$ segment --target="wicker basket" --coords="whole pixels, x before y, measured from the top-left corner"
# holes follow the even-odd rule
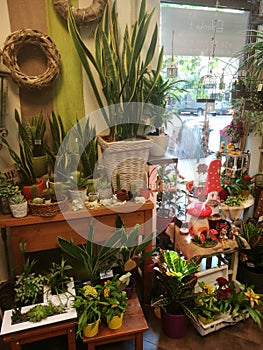
[[[34,215],[47,217],[54,216],[67,209],[67,197],[65,196],[64,195],[62,201],[49,203],[43,204],[37,204],[33,203],[30,199],[28,202],[28,205],[30,209],[30,214]]]
[[[150,149],[153,145],[151,140],[145,139],[133,140],[129,141],[107,142],[101,137],[98,137],[98,141],[103,151],[103,161],[107,174],[108,178],[111,180],[114,191],[117,189],[116,179],[116,175],[119,174],[120,176],[121,188],[123,189],[130,190],[131,184],[136,180],[144,180],[147,172],[147,163],[149,155]]]

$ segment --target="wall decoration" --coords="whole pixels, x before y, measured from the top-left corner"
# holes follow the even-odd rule
[[[59,75],[61,67],[61,59],[60,54],[52,40],[49,36],[33,29],[22,29],[15,31],[8,36],[4,43],[3,52],[2,50],[4,64],[10,69],[13,80],[21,87],[36,89],[40,89],[50,85]],[[23,48],[29,45],[33,45],[41,49],[45,55],[46,65],[46,69],[44,73],[37,75],[27,75],[21,71],[18,58]]]
[[[104,9],[107,3],[107,0],[93,0],[91,5],[89,7],[80,9],[76,8],[72,5],[72,11],[75,21],[77,25],[81,25],[83,26],[89,24],[89,23],[99,19],[102,17]],[[68,1],[66,0],[53,0],[53,2],[54,6],[59,13],[63,18],[67,20],[68,14]]]

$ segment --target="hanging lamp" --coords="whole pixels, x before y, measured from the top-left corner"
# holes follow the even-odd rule
[[[178,69],[177,64],[174,59],[174,29],[172,32],[172,56],[169,65],[167,67],[167,77],[170,78],[176,78],[178,73]]]

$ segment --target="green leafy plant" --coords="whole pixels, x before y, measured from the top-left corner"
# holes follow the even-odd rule
[[[7,179],[1,172],[0,175],[0,197],[10,198],[10,197],[20,193],[20,191],[19,186],[15,185],[13,181],[11,180],[7,180]]]
[[[138,135],[139,125],[142,124],[142,110],[137,107],[135,108],[132,102],[143,102],[150,97],[144,95],[144,76],[146,76],[148,69],[156,55],[158,32],[157,24],[152,34],[148,41],[148,32],[153,12],[149,13],[146,12],[146,1],[142,0],[138,17],[130,29],[126,25],[121,45],[120,44],[120,33],[118,19],[118,15],[116,11],[116,3],[114,2],[111,9],[108,2],[101,21],[94,35],[94,53],[88,49],[81,37],[76,25],[71,8],[69,6],[68,26],[69,32],[91,85],[98,104],[103,114],[104,119],[110,130],[110,140],[117,140],[134,138]],[[162,48],[158,58],[156,73],[156,79],[152,81],[152,87],[155,85],[161,70],[163,58],[163,50]],[[112,106],[107,113],[104,107],[102,96],[104,97],[108,106]],[[92,68],[94,68],[99,78],[100,86],[96,80]],[[144,50],[145,55],[141,56]],[[151,91],[151,86],[149,86],[149,91]]]
[[[187,261],[176,252],[174,251],[164,250],[160,249],[160,255],[157,262],[157,266],[153,269],[156,271],[155,279],[156,283],[160,282],[159,296],[153,298],[151,305],[154,307],[166,307],[167,312],[174,314],[180,314],[185,313],[190,318],[198,323],[197,316],[193,311],[195,292],[194,288],[197,281],[197,276],[194,274],[198,271],[199,267],[194,261]]]
[[[67,289],[67,285],[70,281],[70,277],[68,274],[72,269],[71,265],[66,264],[66,260],[62,257],[60,264],[58,264],[54,262],[52,262],[49,272],[45,277],[46,284],[49,288],[50,289],[52,294],[59,294],[65,292]]]
[[[105,272],[112,268],[113,264],[116,263],[116,254],[118,250],[117,246],[119,241],[119,237],[117,235],[113,235],[98,249],[97,245],[94,242],[94,238],[93,225],[90,225],[89,230],[87,236],[87,240],[85,245],[78,245],[74,244],[73,240],[68,241],[62,238],[63,237],[58,237],[58,243],[62,250],[68,254],[82,264],[83,264],[87,276],[85,277],[93,283],[99,280],[100,276],[100,272]]]
[[[17,123],[18,127],[18,135],[19,149],[19,153],[16,152],[6,138],[1,137],[1,141],[4,146],[8,149],[10,156],[16,165],[22,185],[32,185],[37,183],[35,171],[33,164],[33,154],[32,141],[29,133],[25,126],[21,122],[19,114],[17,110],[15,110],[15,119]]]
[[[28,120],[30,119],[25,119],[24,123],[25,127],[29,134],[29,138],[31,139],[31,142],[33,154],[34,157],[42,156],[46,154],[46,149],[44,137],[45,137],[46,127],[46,123],[43,117],[42,111],[38,116],[32,117],[30,121]]]
[[[242,204],[242,200],[239,196],[235,196],[229,195],[231,196],[228,196],[225,202],[225,204],[231,207],[237,206],[241,206]]]
[[[252,222],[251,221],[244,223],[242,227],[243,229],[243,235],[246,240],[249,244],[251,249],[241,250],[239,256],[241,261],[249,264],[257,268],[258,267],[262,267],[263,265],[263,234],[262,227],[256,225]]]
[[[139,231],[140,225],[136,224],[128,234],[128,232],[119,214],[118,216],[117,214],[115,222],[115,233],[119,238],[120,243],[119,254],[120,258],[118,259],[117,263],[121,268],[122,272],[130,271],[136,268],[139,268],[141,263],[151,255],[155,249],[150,250],[146,252],[144,251],[153,237],[153,232],[148,236],[144,238],[140,244],[138,244],[139,235]]]

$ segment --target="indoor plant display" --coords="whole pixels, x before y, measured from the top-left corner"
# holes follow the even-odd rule
[[[246,286],[235,280],[230,282],[223,277],[217,278],[215,287],[201,282],[200,285],[202,291],[197,294],[195,301],[196,307],[195,311],[198,313],[200,321],[205,324],[219,318],[224,318],[226,314],[232,318],[233,318],[238,314],[242,315],[246,312],[248,312],[250,316],[256,323],[261,328],[261,320],[263,316],[261,312],[257,307],[259,305],[263,305],[262,294],[256,294],[253,289],[253,286]]]
[[[160,254],[154,269],[156,273],[155,278],[156,283],[160,281],[158,295],[153,298],[151,305],[155,307],[161,306],[162,324],[164,330],[168,336],[178,338],[184,336],[186,324],[186,316],[198,323],[197,316],[193,311],[195,292],[194,288],[197,281],[195,274],[198,271],[199,267],[194,261],[187,261],[182,257],[179,256],[177,252],[173,251],[165,250],[160,249]],[[180,320],[183,324],[178,326],[170,324],[171,319]],[[180,317],[172,317],[176,315]]]
[[[27,202],[25,198],[21,193],[18,193],[9,198],[9,200],[10,208],[13,216],[17,218],[25,217],[27,214],[28,207]]]
[[[20,181],[20,185],[22,192],[26,199],[30,199],[30,186],[34,185],[34,184],[38,186],[38,190],[40,195],[43,193],[44,182],[41,178],[37,178],[34,167],[33,162],[33,151],[31,142],[31,138],[28,133],[21,121],[17,110],[15,110],[15,119],[18,125],[18,133],[19,149],[19,153],[16,153],[15,151],[9,143],[6,138],[1,137],[2,144],[6,146],[12,159],[16,165],[19,176]]]

